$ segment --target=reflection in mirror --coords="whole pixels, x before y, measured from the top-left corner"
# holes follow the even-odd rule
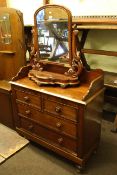
[[[3,13],[5,14],[0,15],[0,42],[4,44],[10,44],[12,42],[11,35],[10,23],[9,14],[7,13]]]
[[[65,63],[65,64],[69,63],[69,55],[68,36],[68,15],[64,9],[56,7],[51,7],[50,5],[50,7],[43,9],[38,12],[36,16],[36,21],[38,37],[38,44],[39,58],[44,61],[52,61],[60,63]]]

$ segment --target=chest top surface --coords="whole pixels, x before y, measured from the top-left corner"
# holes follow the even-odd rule
[[[62,88],[58,86],[39,86],[34,82],[32,81],[27,77],[22,78],[15,81],[12,81],[11,84],[14,85],[28,89],[43,93],[50,95],[51,95],[65,99],[70,100],[75,102],[79,102],[83,104],[85,104],[88,99],[90,98],[100,90],[104,89],[103,88],[103,78],[102,71],[100,70],[96,70],[86,73],[86,76],[88,77],[83,76],[85,77],[81,80],[81,82],[80,86],[66,88]]]

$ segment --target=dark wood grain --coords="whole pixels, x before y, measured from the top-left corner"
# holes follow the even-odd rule
[[[101,121],[103,101],[103,91],[104,93],[103,84],[103,72],[100,70],[93,70],[89,72],[84,72],[81,78],[81,82],[80,86],[74,87],[70,87],[65,89],[55,86],[44,86],[40,87],[37,85],[27,77],[11,82],[13,96],[14,112],[15,124],[17,131],[26,137],[50,149],[71,160],[82,167],[84,166],[95,149],[97,149],[100,141],[101,125]],[[26,99],[23,97],[28,97],[28,100]]]
[[[10,28],[11,32],[12,42],[8,44],[3,44],[5,43],[0,42],[0,80],[11,80],[16,74],[22,66],[26,64],[25,48],[24,33],[23,18],[22,13],[14,9],[2,7],[0,7],[0,16],[1,14],[3,15],[4,13],[9,14],[10,24]],[[14,31],[14,27],[15,25],[15,29]]]

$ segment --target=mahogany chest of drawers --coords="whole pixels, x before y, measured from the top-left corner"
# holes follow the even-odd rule
[[[102,84],[98,82],[96,93],[93,90],[95,87],[94,83],[93,83],[92,92],[90,95],[87,92],[88,87],[86,83],[82,86],[63,89],[59,87],[48,87],[44,86],[40,87],[26,77],[25,77],[16,81],[12,81],[11,84],[13,96],[13,105],[14,117],[16,129],[19,133],[27,138],[27,139],[32,140],[64,157],[73,161],[77,165],[82,169],[90,156],[92,152],[96,150],[98,146],[100,141],[101,125],[101,119],[103,100],[103,92],[104,90]],[[100,78],[96,80],[103,81]]]

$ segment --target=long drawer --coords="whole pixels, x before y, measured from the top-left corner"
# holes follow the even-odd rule
[[[52,131],[52,130],[49,129],[41,126],[29,120],[27,120],[21,117],[20,119],[21,129],[25,130],[25,131],[30,133],[32,135],[36,135],[36,136],[41,138],[41,139],[46,141],[50,143],[51,144],[55,144],[62,148],[63,149],[67,149],[74,152],[77,152],[77,140],[75,139],[70,138]]]
[[[40,124],[45,126],[49,128],[52,128],[60,132],[61,133],[65,134],[70,135],[73,137],[77,137],[77,126],[78,124],[74,122],[72,122],[68,120],[58,117],[52,116],[48,114],[44,113],[42,114],[40,111],[36,110],[33,108],[25,104],[21,103],[17,103],[17,106],[19,115],[27,117],[35,121]]]

